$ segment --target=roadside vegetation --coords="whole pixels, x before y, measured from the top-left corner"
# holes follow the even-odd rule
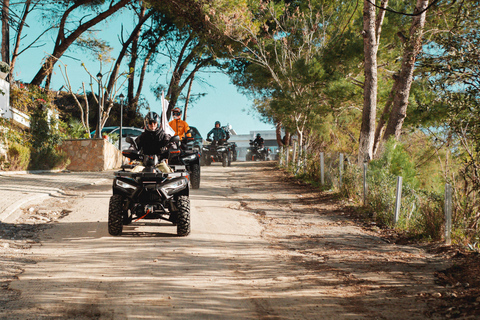
[[[453,186],[453,220],[454,242],[478,250],[480,241],[480,119],[479,28],[480,0],[345,1],[245,1],[217,0],[208,2],[188,0],[177,6],[163,1],[132,2],[127,0],[111,1],[67,1],[60,5],[54,1],[11,3],[9,8],[18,18],[9,68],[12,106],[32,116],[32,131],[3,130],[2,136],[8,141],[9,168],[63,167],[66,161],[54,146],[63,138],[85,138],[96,126],[100,108],[102,125],[119,122],[117,93],[125,92],[126,126],[139,121],[141,112],[148,109],[148,102],[142,100],[143,80],[146,72],[166,74],[167,83],[150,84],[150,89],[170,100],[169,111],[185,100],[185,108],[202,96],[202,92],[191,92],[191,82],[201,80],[201,71],[216,69],[228,73],[238,89],[255,100],[253,108],[265,121],[276,125],[278,146],[292,147],[295,140],[299,151],[306,149],[309,156],[306,173],[294,171],[298,177],[327,190],[333,189],[380,225],[396,228],[416,238],[428,240],[441,240],[443,236],[445,183]],[[15,59],[21,52],[22,29],[33,11],[42,13],[49,12],[49,18],[59,22],[49,31],[58,35],[54,50],[38,61],[39,70],[28,85],[14,82]],[[75,49],[95,57],[105,66],[111,66],[101,81],[86,71],[81,89],[70,87],[66,66],[61,60],[65,53],[75,54]],[[121,17],[135,20],[135,28],[122,31],[119,54],[111,57],[112,47],[106,40],[97,38],[92,31],[98,23]],[[327,176],[325,185],[319,185],[319,152],[326,154],[332,168],[338,161],[338,154],[343,153],[348,159],[340,188],[334,176]],[[396,176],[403,177],[403,202],[399,223],[392,226]],[[51,78],[63,74],[68,93],[50,91]],[[363,204],[362,193],[363,163],[368,163],[368,201]],[[54,126],[47,110],[59,115]],[[51,163],[39,164],[46,155],[51,155]],[[101,94],[95,93],[97,85],[102,88]],[[160,56],[166,57],[167,63],[161,63]],[[40,30],[39,39],[48,31]]]

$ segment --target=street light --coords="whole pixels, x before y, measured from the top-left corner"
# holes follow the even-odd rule
[[[101,72],[100,72],[96,75],[98,82],[99,97],[98,108],[98,127],[97,138],[102,138],[101,131],[102,130],[101,125],[102,104],[103,101],[102,96],[101,85],[101,81],[103,76]]]
[[[121,93],[119,96],[120,102],[121,111],[120,120],[120,129],[119,146],[119,150],[122,151],[122,140],[123,134],[122,136],[123,118],[123,105],[125,96]]]

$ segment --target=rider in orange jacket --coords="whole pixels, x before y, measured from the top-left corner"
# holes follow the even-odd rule
[[[186,137],[191,137],[191,134],[187,132],[191,129],[190,128],[186,122],[182,120],[181,121],[181,117],[182,111],[177,107],[172,110],[173,119],[169,123],[170,127],[175,131],[176,135],[178,135],[180,139],[180,140],[184,140],[186,134]]]

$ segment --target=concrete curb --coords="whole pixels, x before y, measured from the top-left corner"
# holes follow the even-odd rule
[[[21,213],[19,209],[29,203],[38,202],[45,200],[47,198],[59,195],[66,194],[62,189],[55,188],[49,192],[42,194],[36,194],[32,196],[23,199],[12,204],[0,214],[0,223],[5,222],[8,218],[10,222],[11,221],[15,220]],[[103,178],[98,180],[91,183],[85,183],[87,184],[77,186],[76,188],[83,187],[81,186],[95,185],[110,179]]]
[[[25,174],[31,174],[50,173],[66,172],[70,172],[70,171],[62,169],[57,169],[59,170],[36,170],[28,171],[30,170],[24,171],[0,171],[0,175],[6,175]]]

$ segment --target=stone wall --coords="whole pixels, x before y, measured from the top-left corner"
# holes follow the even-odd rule
[[[68,170],[75,171],[102,171],[119,168],[122,163],[122,156],[120,151],[106,139],[72,139],[70,140],[64,140],[60,146],[59,146],[61,150],[65,151],[70,159],[70,163],[67,167]]]

